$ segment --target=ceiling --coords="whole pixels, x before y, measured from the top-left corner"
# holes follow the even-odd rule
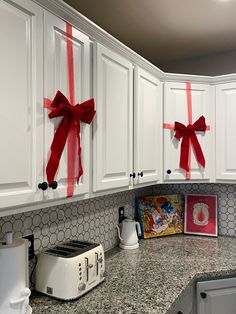
[[[156,65],[163,63],[189,58],[219,53],[236,49],[236,0],[65,0],[65,1],[91,20],[142,56]]]

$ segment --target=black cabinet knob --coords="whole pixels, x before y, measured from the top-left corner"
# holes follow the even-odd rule
[[[183,312],[182,311],[178,311],[177,314],[183,314]]]
[[[200,294],[203,299],[205,299],[207,296],[208,295],[204,292],[201,292]]]
[[[165,172],[167,172],[167,174],[171,174],[171,170],[169,169]]]
[[[48,185],[50,186],[49,187],[53,189],[55,189],[59,186],[58,185],[57,181],[53,181],[53,183]]]
[[[133,179],[137,176],[135,175],[137,174],[134,173],[130,174],[130,177],[133,177]]]
[[[139,173],[138,172],[138,176],[144,177],[143,176],[143,171]]]
[[[48,183],[47,182],[43,182],[38,184],[38,188],[43,190],[43,191],[47,190],[48,186]]]

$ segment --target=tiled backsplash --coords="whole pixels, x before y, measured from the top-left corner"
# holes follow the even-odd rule
[[[216,194],[218,197],[218,207],[219,235],[236,236],[236,185],[216,184],[166,184],[118,193],[78,202],[61,205],[16,215],[7,216],[0,219],[0,240],[6,232],[13,231],[15,237],[33,233],[35,237],[35,248],[36,252],[47,247],[69,239],[77,239],[102,243],[105,249],[108,250],[117,245],[118,239],[116,225],[118,221],[118,209],[121,205],[125,207],[126,215],[133,216],[134,212],[134,200],[136,195],[185,193],[191,194]]]
[[[76,239],[101,243],[106,251],[117,245],[118,239],[116,226],[118,222],[118,207],[125,206],[125,215],[133,217],[134,213],[134,200],[136,195],[148,194],[152,194],[152,187],[118,193],[91,199],[42,209],[15,215],[8,216],[0,218],[0,238],[1,240],[6,232],[14,232],[14,238],[33,233],[35,238],[35,251],[37,252],[45,248],[69,239]]]

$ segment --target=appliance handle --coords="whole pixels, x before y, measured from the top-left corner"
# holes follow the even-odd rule
[[[30,289],[26,288],[22,291],[22,297],[16,300],[10,302],[11,305],[15,305],[21,303],[23,303],[28,297],[29,299],[29,297],[31,293]]]
[[[141,236],[141,230],[140,223],[136,221],[135,223],[137,228],[138,234],[138,236]]]
[[[11,305],[15,305],[21,303],[23,303],[27,297],[23,297],[21,298],[20,298],[16,300],[10,302]]]
[[[119,225],[116,225],[118,232],[118,236],[120,240],[120,241],[124,241],[123,240],[121,237]]]

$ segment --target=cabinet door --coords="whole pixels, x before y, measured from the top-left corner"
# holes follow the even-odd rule
[[[216,179],[221,180],[236,180],[236,134],[235,130],[236,108],[236,83],[229,83],[227,84],[223,84],[216,86],[216,157]]]
[[[134,171],[136,175],[134,182],[135,184],[152,182],[155,183],[160,179],[162,149],[161,144],[162,136],[162,87],[161,83],[158,79],[147,72],[137,67],[135,69],[135,91],[134,114]]]
[[[94,160],[93,185],[94,191],[98,191],[116,188],[127,187],[130,185],[130,174],[132,167],[132,156],[133,144],[132,133],[133,127],[132,123],[133,105],[133,66],[129,61],[119,55],[97,43],[94,60],[95,62],[95,80],[94,84],[96,97],[95,98],[97,112],[94,125]]]
[[[45,83],[44,85],[45,97],[52,100],[59,89],[69,100],[69,80],[67,58],[68,58],[67,47],[66,22],[47,12],[45,14]],[[90,98],[90,87],[89,83],[90,69],[90,41],[88,37],[72,27],[72,38],[71,38],[73,50],[74,89],[75,103],[80,103]],[[80,132],[81,140],[82,155],[83,175],[80,179],[79,184],[75,184],[74,195],[86,194],[89,190],[89,166],[90,162],[89,158],[90,144],[90,126],[86,124],[81,123],[81,128]],[[66,144],[60,162],[55,179],[59,184],[56,190],[48,188],[45,194],[47,199],[63,197],[67,196],[67,143]],[[50,148],[54,135],[55,130],[62,118],[49,120],[48,115],[48,110],[45,108],[45,169],[46,163],[49,157]]]
[[[231,279],[214,280],[203,282],[197,283],[197,314],[236,314],[236,278],[229,278]],[[204,298],[200,294],[205,293]]]
[[[28,0],[18,0],[16,4],[14,1],[0,1],[0,26],[1,30],[0,35],[1,48],[0,69],[0,95],[1,99],[0,130],[0,143],[1,147],[0,160],[0,208],[29,203],[41,200],[43,196],[42,191],[38,189],[37,184],[42,181],[43,173],[43,110],[42,106],[43,100],[42,86],[43,82],[43,11],[39,6]]]
[[[188,110],[187,100],[186,83],[174,83],[169,82],[165,83],[164,96],[164,123],[170,124],[174,125],[175,121],[180,122],[186,126],[188,125],[188,111],[192,118],[192,124],[202,115],[206,118],[206,124],[210,126],[210,130],[205,132],[196,132],[198,140],[205,158],[206,164],[205,170],[199,166],[191,145],[190,164],[190,176],[191,180],[209,181],[212,175],[214,135],[214,108],[212,103],[210,86],[201,84],[191,84],[191,92],[192,110]],[[174,131],[168,129],[164,129],[164,156],[163,169],[164,181],[175,181],[186,180],[186,172],[179,168],[181,140],[180,141],[174,138]],[[170,175],[166,172],[170,170]]]

